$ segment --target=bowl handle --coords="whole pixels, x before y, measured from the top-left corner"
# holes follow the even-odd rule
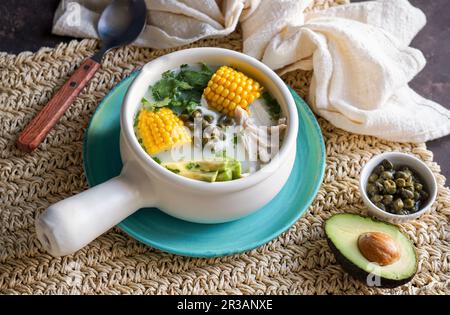
[[[147,177],[146,198],[143,199],[139,184],[140,180],[136,178],[138,171],[129,172],[125,166],[120,175],[85,191],[51,205],[36,221],[36,230],[37,236],[44,248],[53,256],[61,256],[71,254],[80,249],[136,211],[140,208],[154,204],[153,200],[149,200],[148,183]]]

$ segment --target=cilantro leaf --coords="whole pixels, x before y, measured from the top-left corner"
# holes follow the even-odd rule
[[[166,167],[168,170],[176,174],[180,173],[180,170],[179,169],[175,169],[167,167]]]
[[[150,111],[154,111],[158,108],[164,107],[169,105],[170,103],[170,99],[167,97],[160,101],[151,102],[144,98],[141,101],[142,107],[147,110]]]
[[[189,90],[193,87],[187,82],[178,80],[169,76],[168,78],[164,78],[157,82],[152,88],[152,94],[156,101],[159,101],[166,98],[172,98],[173,94],[180,90]]]
[[[263,92],[262,96],[269,109],[269,114],[271,115],[272,119],[276,120],[280,118],[281,113],[281,109],[277,101],[270,93],[266,91],[267,92]]]
[[[213,71],[213,70],[208,67],[205,63],[202,62],[200,63],[201,67],[201,72],[206,74],[210,74],[208,75],[212,76],[214,72]]]
[[[150,87],[151,93],[156,102],[153,102],[143,99],[142,103],[145,108],[152,111],[160,107],[168,106],[179,111],[183,111],[192,112],[199,106],[204,89],[212,76],[213,72],[207,65],[202,63],[200,71],[191,70],[188,65],[184,64],[180,66],[180,70],[177,74],[173,71],[167,71],[162,74],[162,78],[152,86]]]
[[[177,77],[178,80],[183,81],[187,83],[191,86],[198,88],[203,88],[207,86],[208,81],[209,81],[211,76],[207,73],[199,72],[191,70],[181,70]]]
[[[162,79],[166,79],[175,78],[175,73],[173,71],[169,70],[168,70],[163,73],[162,74]]]
[[[198,168],[201,166],[198,163],[190,162],[186,164],[186,169],[190,170],[194,168]]]

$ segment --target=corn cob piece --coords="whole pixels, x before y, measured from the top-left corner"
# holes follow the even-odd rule
[[[207,101],[209,106],[231,117],[234,117],[236,107],[239,106],[243,109],[246,109],[257,98],[261,96],[262,87],[259,83],[248,77],[246,75],[227,66],[221,66],[213,75],[204,91],[204,96]]]
[[[191,142],[191,138],[189,133],[184,126],[183,122],[177,117],[171,109],[164,107],[159,110],[154,112],[143,109],[139,112],[137,119],[137,132],[147,153],[151,155],[167,150],[173,147]]]

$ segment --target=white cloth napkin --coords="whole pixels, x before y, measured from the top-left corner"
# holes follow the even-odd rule
[[[225,36],[233,32],[239,21],[242,26],[244,43],[243,52],[261,60],[273,69],[281,73],[300,69],[314,71],[308,99],[311,106],[316,113],[342,129],[356,133],[376,136],[389,140],[403,142],[423,142],[450,134],[450,111],[432,101],[425,99],[409,88],[408,83],[425,65],[426,61],[419,50],[409,47],[411,41],[426,23],[425,15],[406,0],[379,0],[339,6],[312,13],[304,13],[305,8],[312,4],[311,0],[146,0],[149,16],[147,26],[135,44],[155,48],[166,48],[187,44],[206,37]],[[100,13],[109,0],[71,0],[62,1],[55,15],[53,30],[55,34],[97,38],[95,27]]]

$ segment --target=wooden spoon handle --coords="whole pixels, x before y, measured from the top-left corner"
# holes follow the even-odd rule
[[[81,91],[94,75],[99,68],[101,64],[89,58],[82,62],[82,63],[63,86],[55,93],[51,99],[37,115],[32,120],[21,133],[17,140],[17,147],[24,151],[30,152],[37,148],[52,128],[58,121],[72,103],[75,98]]]

